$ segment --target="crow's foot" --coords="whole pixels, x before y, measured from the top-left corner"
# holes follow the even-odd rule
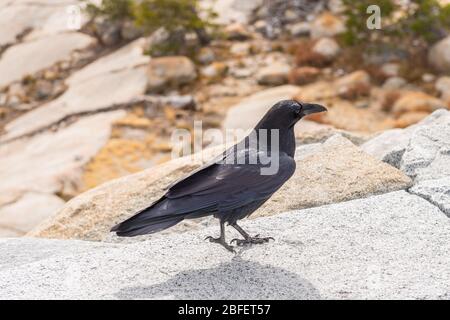
[[[229,251],[233,253],[235,253],[233,246],[228,245],[225,240],[225,239],[221,237],[217,238],[213,238],[212,236],[209,236],[205,238],[205,240],[209,240],[211,242],[217,243],[222,245],[224,247]]]
[[[236,239],[231,240],[230,244],[233,244],[235,241],[237,246],[242,246],[254,244],[262,244],[270,241],[271,240],[276,240],[272,237],[259,237],[259,235],[255,235],[257,236],[251,237],[250,236],[244,239],[240,239],[234,238]]]

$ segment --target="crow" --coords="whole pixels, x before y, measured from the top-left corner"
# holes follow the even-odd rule
[[[111,231],[122,237],[129,237],[154,233],[172,227],[183,220],[203,217],[212,215],[220,221],[220,235],[217,239],[210,236],[205,239],[220,244],[230,251],[234,252],[233,241],[239,246],[250,244],[258,244],[268,242],[272,237],[251,236],[238,225],[237,221],[250,215],[270,198],[294,173],[296,166],[294,158],[296,148],[295,143],[294,126],[300,119],[309,114],[326,111],[326,107],[316,104],[303,103],[295,100],[283,100],[273,105],[248,136],[238,143],[224,152],[210,163],[196,170],[186,177],[172,184],[161,198],[146,208],[138,212],[130,218],[114,226]],[[232,226],[242,235],[244,239],[233,239],[229,245],[225,239],[225,224]]]

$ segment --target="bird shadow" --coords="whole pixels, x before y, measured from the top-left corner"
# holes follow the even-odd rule
[[[264,265],[257,262],[244,260],[236,255],[230,262],[222,263],[215,267],[211,268],[185,271],[178,273],[164,282],[148,286],[139,286],[123,288],[114,295],[120,299],[320,299],[319,291],[308,281],[296,274],[281,268],[268,265]]]

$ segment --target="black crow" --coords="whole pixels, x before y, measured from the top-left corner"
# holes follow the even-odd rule
[[[229,250],[234,251],[233,247],[225,242],[225,223],[232,226],[242,235],[244,239],[233,239],[230,244],[235,241],[237,245],[264,243],[274,238],[268,237],[251,236],[238,225],[237,221],[250,215],[272,196],[294,173],[296,165],[294,158],[295,144],[294,125],[303,117],[309,114],[326,111],[326,107],[316,104],[303,103],[293,100],[284,100],[275,104],[265,115],[250,134],[239,143],[227,150],[212,162],[196,170],[188,176],[170,186],[164,196],[149,206],[130,218],[112,228],[117,235],[127,237],[148,234],[163,230],[175,225],[185,219],[197,218],[212,215],[220,220],[220,234],[219,238],[207,237],[212,242],[219,243]]]

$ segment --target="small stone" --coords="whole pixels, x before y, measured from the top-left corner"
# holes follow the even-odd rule
[[[395,102],[392,108],[392,112],[397,116],[408,112],[425,112],[430,113],[440,108],[445,108],[445,103],[441,100],[422,92],[418,91],[409,91],[402,94]]]
[[[255,30],[260,33],[265,33],[267,28],[267,22],[263,20],[259,20],[255,22],[254,25]]]
[[[400,65],[396,63],[386,63],[381,66],[381,71],[385,77],[396,77],[399,75]]]
[[[237,56],[246,56],[250,53],[251,47],[251,46],[249,43],[245,42],[240,42],[238,43],[234,43],[230,48],[230,53]]]
[[[308,36],[310,33],[311,28],[310,23],[306,22],[301,22],[288,26],[288,29],[291,35],[295,37],[306,36]]]
[[[442,99],[448,103],[450,103],[450,77],[448,76],[442,76],[436,81],[435,86],[436,90],[440,92],[441,96]]]
[[[370,88],[371,86],[370,81],[370,77],[368,73],[362,70],[358,70],[340,78],[336,80],[334,84],[336,88],[338,95],[344,98],[351,99],[358,98],[356,97],[367,95],[370,93]]]
[[[284,14],[285,21],[289,22],[297,20],[299,18],[297,13],[293,10],[289,9],[285,11]]]
[[[329,0],[327,4],[328,9],[333,13],[335,14],[339,14],[344,12],[345,8],[345,6],[342,0]]]
[[[289,83],[299,85],[307,84],[316,81],[318,77],[320,74],[320,69],[313,67],[306,66],[304,67],[299,67],[292,70],[291,71],[288,76],[289,82]]]
[[[264,85],[276,86],[284,84],[288,82],[288,76],[290,69],[289,65],[280,63],[275,63],[273,64],[261,69],[258,73],[256,77],[259,84]]]
[[[234,24],[227,25],[224,30],[224,32],[229,40],[236,40],[240,41],[245,40],[250,38],[251,36],[246,28],[243,24],[239,23],[232,23]]]
[[[0,106],[5,106],[7,102],[7,94],[5,93],[0,93]]]
[[[428,116],[430,114],[427,112],[423,112],[417,111],[419,112],[412,111],[414,112],[409,112],[401,114],[394,122],[394,126],[398,128],[405,128],[417,123]]]
[[[311,26],[311,37],[314,39],[325,37],[332,37],[341,33],[345,32],[345,25],[343,21],[338,17],[328,12],[325,12],[314,20]]]
[[[246,78],[247,78],[253,75],[254,73],[251,69],[245,68],[233,68],[232,70],[231,68],[230,74],[234,77],[239,79]]]
[[[43,76],[45,80],[53,80],[57,78],[58,78],[58,73],[52,70],[45,70]]]
[[[227,73],[228,67],[225,63],[221,62],[213,62],[213,63],[201,69],[201,75],[205,77],[211,79],[216,79],[222,77]]]
[[[195,66],[191,60],[183,56],[172,56],[168,57],[153,58],[150,62],[147,70],[148,84],[148,90],[152,92],[159,92],[167,88],[167,86],[177,86],[187,84],[196,79],[197,75]]]
[[[428,73],[426,73],[422,75],[422,79],[425,83],[429,83],[432,82],[436,79],[435,75]]]
[[[11,84],[8,89],[8,96],[12,97],[13,95],[21,100],[22,100],[26,98],[27,94],[24,88],[21,83],[16,82],[16,83]]]
[[[382,85],[383,89],[392,90],[394,90],[402,88],[406,86],[407,85],[407,81],[403,78],[399,77],[391,77],[387,79],[386,80]]]
[[[321,39],[317,41],[314,45],[312,49],[312,51],[324,57],[328,60],[332,60],[337,57],[340,51],[340,47],[339,46],[335,40],[330,38],[321,38]]]
[[[43,100],[51,96],[53,92],[53,86],[51,82],[44,80],[39,80],[36,82],[35,89],[35,98],[38,100]]]
[[[15,96],[10,96],[8,99],[8,104],[7,102],[8,107],[15,109],[20,105],[22,101],[21,100],[19,97]]]
[[[208,64],[212,62],[216,59],[216,56],[214,52],[211,48],[206,47],[202,47],[204,48],[201,48],[199,53],[197,56],[197,60],[202,64]]]

